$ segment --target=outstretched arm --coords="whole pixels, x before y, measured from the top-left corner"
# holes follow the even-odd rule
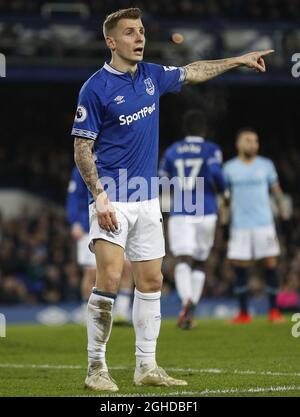
[[[80,138],[75,138],[74,145],[74,159],[83,179],[94,198],[96,205],[99,226],[108,231],[115,231],[118,227],[115,211],[106,194],[99,178],[93,155],[93,149],[94,141]]]
[[[255,69],[258,72],[265,72],[266,69],[263,57],[270,54],[274,52],[274,50],[262,50],[264,51],[253,52],[237,57],[230,58],[217,60],[201,61],[197,61],[193,63],[186,65],[184,69],[186,73],[185,78],[186,83],[198,83],[206,81],[237,67],[244,66]]]

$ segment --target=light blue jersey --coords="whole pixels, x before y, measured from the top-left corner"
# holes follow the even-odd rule
[[[273,224],[273,216],[270,204],[269,193],[270,186],[277,182],[278,178],[276,170],[272,161],[263,157],[258,156],[249,164],[245,163],[237,157],[229,161],[224,164],[224,172],[227,183],[231,192],[231,228],[251,228],[270,225]]]

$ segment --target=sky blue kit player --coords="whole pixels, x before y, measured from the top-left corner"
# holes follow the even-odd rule
[[[240,307],[239,313],[231,322],[236,323],[250,323],[252,318],[248,311],[249,275],[249,268],[252,260],[260,260],[263,266],[266,283],[266,289],[269,299],[269,321],[274,322],[281,322],[283,318],[276,305],[276,296],[279,286],[279,277],[277,267],[277,258],[280,253],[280,248],[273,217],[270,199],[271,192],[281,218],[286,219],[288,215],[286,200],[280,186],[277,173],[273,162],[269,159],[258,155],[259,145],[259,138],[257,132],[252,128],[247,127],[239,130],[236,137],[237,157],[230,160],[224,164],[224,171],[230,194],[230,236],[227,255],[234,269],[236,278],[234,290],[238,298]]]
[[[113,184],[107,191],[111,201],[128,201],[133,194],[136,187],[126,192],[127,184],[125,179],[119,178],[119,170],[127,170],[127,181],[135,177],[145,178],[147,187],[143,188],[135,201],[146,200],[157,197],[157,189],[151,190],[151,177],[157,177],[159,126],[159,97],[166,93],[179,91],[182,85],[184,74],[183,69],[141,62],[137,66],[137,71],[133,79],[129,72],[123,73],[114,69],[107,63],[86,82],[80,91],[76,116],[72,131],[72,135],[96,141],[94,150],[97,157],[96,164],[100,179],[104,177],[113,179],[116,186],[116,193]],[[121,183],[124,187],[121,191]]]
[[[77,243],[77,260],[78,264],[84,267],[85,271],[83,279],[84,282],[81,287],[82,289],[82,295],[85,300],[88,292],[91,287],[90,283],[94,284],[95,280],[95,265],[96,267],[95,255],[88,249],[89,241],[89,220],[88,197],[88,190],[86,185],[82,178],[77,166],[75,165],[72,171],[69,183],[66,204],[67,217],[68,221],[71,226],[71,234]]]
[[[275,168],[273,162],[269,159],[257,155],[255,159],[251,164],[246,164],[237,157],[229,161],[224,164],[224,171],[231,193],[231,227],[234,228],[244,229],[256,227],[273,225],[273,216],[270,203],[269,194],[270,187],[278,181],[278,176]],[[251,198],[248,197],[251,192]]]

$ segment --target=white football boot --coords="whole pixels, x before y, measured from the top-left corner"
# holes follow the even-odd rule
[[[168,375],[165,370],[157,365],[158,364],[153,365],[141,364],[140,368],[135,370],[134,377],[134,381],[135,385],[139,386],[143,385],[160,386],[186,386],[187,382],[183,380],[173,378]]]
[[[115,382],[111,377],[107,369],[103,369],[102,365],[98,363],[94,363],[88,367],[88,374],[85,380],[85,387],[93,390],[100,391],[108,391],[115,392],[119,390]]]

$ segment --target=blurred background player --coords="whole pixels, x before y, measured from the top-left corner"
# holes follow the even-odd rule
[[[96,273],[96,264],[95,255],[89,249],[89,225],[88,202],[88,190],[84,182],[76,165],[75,165],[72,171],[71,177],[68,188],[67,203],[67,214],[68,220],[71,226],[71,235],[77,243],[77,259],[78,263],[83,269],[84,274],[81,284],[81,292],[82,298],[86,303],[95,285]],[[118,296],[114,305],[114,324],[125,324],[130,322],[131,310],[132,286],[132,279],[131,266],[129,261],[125,260],[123,270]]]
[[[257,155],[259,148],[259,140],[257,132],[252,128],[246,128],[239,129],[236,138],[238,156],[230,160],[224,164],[224,173],[230,192],[230,227],[230,237],[227,256],[230,260],[235,272],[235,293],[238,297],[240,310],[238,314],[234,319],[233,323],[248,323],[252,320],[248,310],[248,290],[249,268],[251,260],[262,260],[266,284],[266,288],[269,298],[269,320],[273,322],[282,322],[283,318],[276,305],[276,296],[279,286],[277,266],[277,258],[280,253],[270,202],[269,189],[271,191],[282,219],[286,219],[288,215],[286,201],[279,184],[276,170],[271,160]]]
[[[83,301],[87,301],[92,289],[95,284],[96,265],[95,256],[88,248],[89,240],[89,226],[88,203],[88,191],[77,167],[74,166],[68,188],[67,200],[66,205],[68,222],[70,223],[71,229],[71,235],[77,243],[77,262],[83,269],[84,274],[81,284],[81,293]]]
[[[183,116],[183,131],[185,135],[184,139],[173,144],[166,150],[160,166],[160,176],[177,177],[182,178],[182,188],[180,194],[174,193],[174,198],[181,199],[181,204],[177,204],[174,200],[168,223],[168,230],[170,250],[175,257],[176,264],[174,273],[176,289],[182,303],[182,308],[178,320],[178,326],[183,329],[190,329],[195,325],[194,318],[195,310],[202,294],[205,280],[204,266],[213,245],[214,241],[217,218],[217,192],[223,193],[225,189],[225,182],[222,170],[222,152],[217,144],[205,140],[207,133],[206,117],[200,110],[190,110]],[[192,192],[194,203],[196,200],[196,177],[202,177],[204,181],[204,216],[198,216],[195,210],[191,212],[187,211],[183,202],[185,192]],[[180,211],[175,210],[174,207],[182,207]],[[190,216],[198,217],[191,220]]]

